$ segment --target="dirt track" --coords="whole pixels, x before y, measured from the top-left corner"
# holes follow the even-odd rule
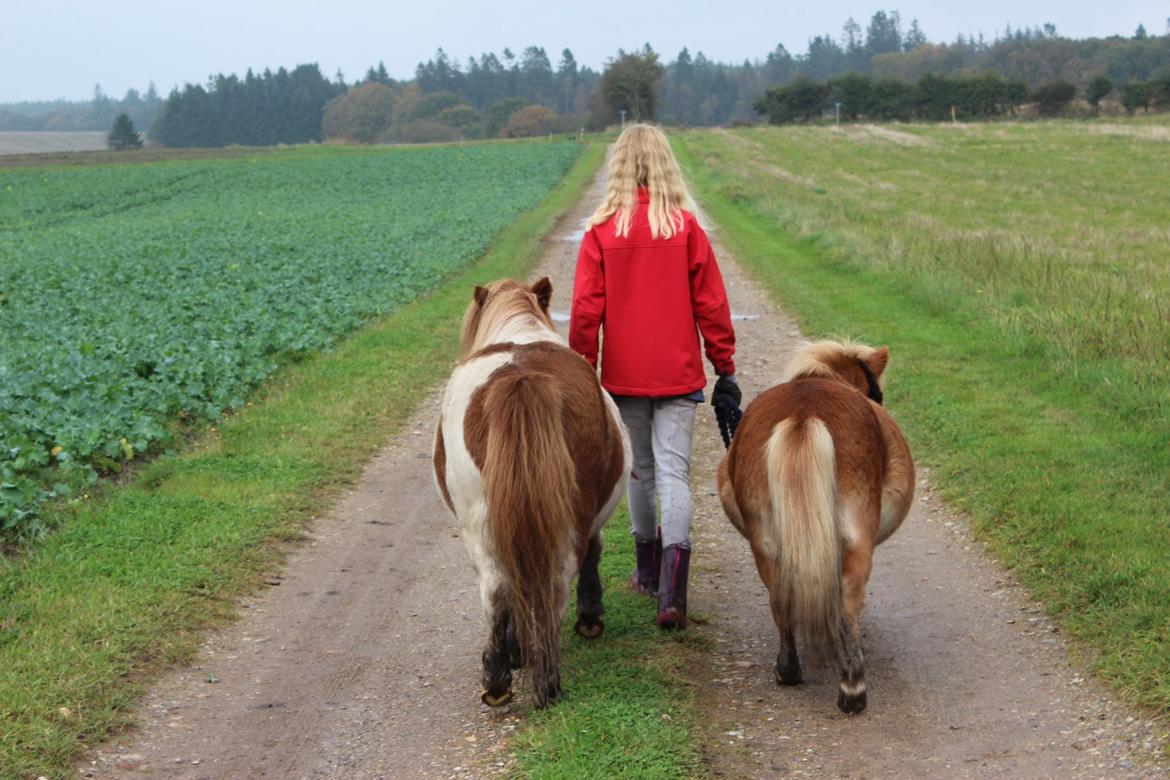
[[[141,730],[94,752],[78,769],[102,778],[385,778],[486,776],[508,767],[506,740],[518,717],[484,713],[477,697],[482,618],[475,582],[453,520],[435,498],[428,461],[437,401],[427,401],[401,435],[371,462],[359,482],[316,524],[273,585],[244,603],[240,622],[210,637],[195,663],[166,676],[141,703]],[[779,689],[770,678],[777,643],[764,596],[743,542],[723,517],[711,488],[721,449],[708,407],[701,408],[693,473],[696,497],[693,614],[704,621],[694,628],[712,639],[709,660],[693,677],[710,772],[727,777],[832,776],[1170,777],[1148,757],[1158,747],[1148,724],[1131,716],[1069,663],[1059,633],[967,536],[964,523],[926,494],[899,533],[879,549],[864,621],[870,706],[862,716],[847,718],[835,710],[836,682],[828,670],[808,666],[805,686]],[[738,322],[740,379],[748,398],[774,381],[798,335],[793,325],[727,257],[721,256],[734,311],[756,317]],[[600,196],[596,187],[549,241],[543,271],[554,278],[554,311],[567,312],[576,242],[566,240]],[[893,354],[891,376],[912,356]],[[887,397],[897,415],[896,379]]]

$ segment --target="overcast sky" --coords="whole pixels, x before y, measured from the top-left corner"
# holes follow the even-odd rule
[[[412,78],[416,64],[431,57],[439,46],[463,64],[468,56],[510,47],[517,54],[530,44],[544,47],[555,67],[563,48],[571,49],[579,63],[599,69],[620,48],[635,49],[647,42],[669,62],[683,46],[723,62],[762,58],[780,42],[795,54],[804,52],[810,37],[827,32],[836,37],[850,15],[864,27],[877,9],[899,10],[905,27],[915,16],[931,41],[953,40],[958,33],[992,36],[1009,24],[1014,28],[1052,22],[1060,34],[1072,37],[1131,35],[1140,22],[1153,34],[1165,33],[1170,3],[1133,0],[989,0],[957,2],[905,0],[896,5],[825,0],[808,3],[759,0],[645,2],[514,0],[492,3],[427,0],[381,2],[352,0],[203,0],[181,3],[0,0],[0,102],[59,98],[87,99],[98,82],[107,94],[119,98],[130,86],[144,90],[152,79],[164,95],[174,86],[207,80],[208,75],[316,62],[330,78],[340,68],[349,82],[382,59],[393,78]]]

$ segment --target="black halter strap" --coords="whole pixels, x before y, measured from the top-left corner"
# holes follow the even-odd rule
[[[868,365],[863,361],[858,358],[858,363],[866,376],[868,387],[867,394],[869,398],[879,404],[883,404],[883,394],[877,379]]]

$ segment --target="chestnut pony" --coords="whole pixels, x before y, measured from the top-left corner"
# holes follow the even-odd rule
[[[559,626],[567,605],[571,577],[579,572],[576,632],[593,639],[604,631],[601,584],[597,568],[601,550],[601,529],[624,493],[630,466],[630,446],[614,402],[602,390],[589,362],[568,348],[548,317],[552,283],[546,277],[529,287],[507,279],[476,289],[462,325],[462,356],[444,392],[434,449],[434,470],[438,491],[461,525],[463,539],[479,578],[480,592],[488,620],[488,637],[483,654],[483,702],[497,707],[511,701],[512,668],[530,669],[534,705],[541,708],[560,698]]]
[[[831,658],[840,671],[838,707],[846,713],[859,713],[866,707],[866,689],[859,623],[874,547],[898,529],[913,501],[915,472],[908,445],[891,416],[883,409],[880,379],[888,361],[889,349],[821,340],[800,350],[785,369],[786,382],[761,393],[747,408],[718,474],[719,495],[731,523],[749,540],[759,574],[768,591],[772,614],[779,632],[780,647],[774,673],[777,684],[795,685],[803,681],[793,633],[798,629],[804,634],[806,650]]]

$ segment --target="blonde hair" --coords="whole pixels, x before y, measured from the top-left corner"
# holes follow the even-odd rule
[[[648,219],[653,238],[670,238],[684,227],[683,209],[695,214],[697,209],[683,179],[681,170],[664,133],[650,124],[632,124],[623,131],[616,142],[609,162],[606,193],[601,204],[585,224],[588,230],[614,217],[617,236],[628,237],[637,201],[637,187],[646,187],[649,193]]]

